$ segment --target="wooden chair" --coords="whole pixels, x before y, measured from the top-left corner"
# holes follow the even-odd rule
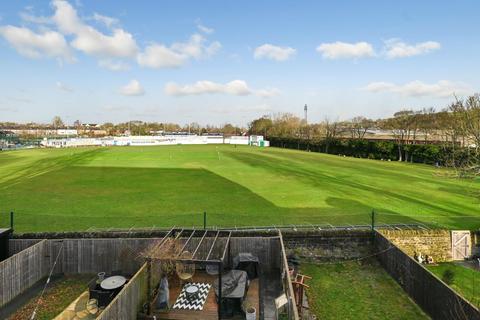
[[[176,272],[178,277],[179,277],[181,285],[183,285],[183,283],[191,281],[195,273],[195,264],[191,263],[186,263],[181,261],[177,261],[176,264]],[[192,255],[190,252],[186,251],[180,255],[179,260],[186,259],[192,259]]]

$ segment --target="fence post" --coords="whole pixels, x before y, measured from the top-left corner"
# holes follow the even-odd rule
[[[14,213],[12,210],[10,213],[10,227],[13,232],[14,226]]]
[[[203,218],[204,218],[203,220],[204,224],[203,222],[204,226],[204,230],[206,229],[207,219],[207,215],[206,211],[204,211]]]
[[[371,230],[374,236],[375,228],[375,211],[376,210],[372,209],[371,216]]]
[[[147,258],[147,297],[149,302],[151,302],[153,298],[152,293],[152,283],[151,285],[152,278],[152,274],[151,276],[152,270],[152,260],[151,258]],[[151,303],[147,303],[147,314],[150,315],[151,315]]]

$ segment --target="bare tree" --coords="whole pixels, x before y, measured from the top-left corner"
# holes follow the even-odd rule
[[[336,139],[340,132],[340,128],[339,123],[340,122],[332,121],[327,118],[323,122],[324,135],[325,145],[325,153],[328,153],[331,143]]]
[[[355,117],[348,122],[347,127],[347,128],[350,132],[351,138],[354,139],[363,139],[368,130],[371,129],[374,125],[374,121],[362,116],[357,116],[359,117]]]
[[[394,138],[397,144],[398,154],[398,161],[408,160],[408,154],[404,156],[404,145],[409,143],[412,133],[416,132],[417,128],[415,116],[415,112],[411,110],[403,110],[395,113],[393,118],[387,119],[383,122],[383,128],[391,131]]]
[[[52,121],[52,124],[55,129],[56,129],[60,128],[64,126],[64,122],[62,120],[59,116],[55,116]]]
[[[417,115],[417,123],[419,131],[423,134],[424,141],[425,145],[429,140],[430,137],[431,139],[438,129],[438,118],[434,108],[423,108]]]
[[[480,96],[477,93],[463,100],[458,100],[449,107],[451,115],[450,128],[450,134],[452,135],[451,144],[451,154],[450,165],[456,169],[458,175],[464,177],[474,177],[480,175]]]

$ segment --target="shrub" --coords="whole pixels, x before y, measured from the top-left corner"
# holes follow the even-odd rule
[[[442,280],[447,284],[450,285],[453,283],[455,276],[455,272],[453,270],[449,269],[448,269],[446,270],[445,270],[442,276]]]
[[[398,144],[393,141],[374,141],[354,139],[314,139],[308,140],[303,138],[269,137],[271,146],[293,149],[306,150],[317,152],[361,158],[392,160],[398,160]],[[446,165],[453,152],[450,147],[443,147],[439,145],[427,144],[417,144],[413,145],[405,145],[401,146],[402,153],[405,160],[418,163]],[[458,162],[468,158],[467,152],[462,150],[454,152],[461,153],[461,157],[456,156]]]

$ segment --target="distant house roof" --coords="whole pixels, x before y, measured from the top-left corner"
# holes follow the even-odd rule
[[[0,136],[13,136],[17,135],[12,131],[6,130],[0,130]]]

